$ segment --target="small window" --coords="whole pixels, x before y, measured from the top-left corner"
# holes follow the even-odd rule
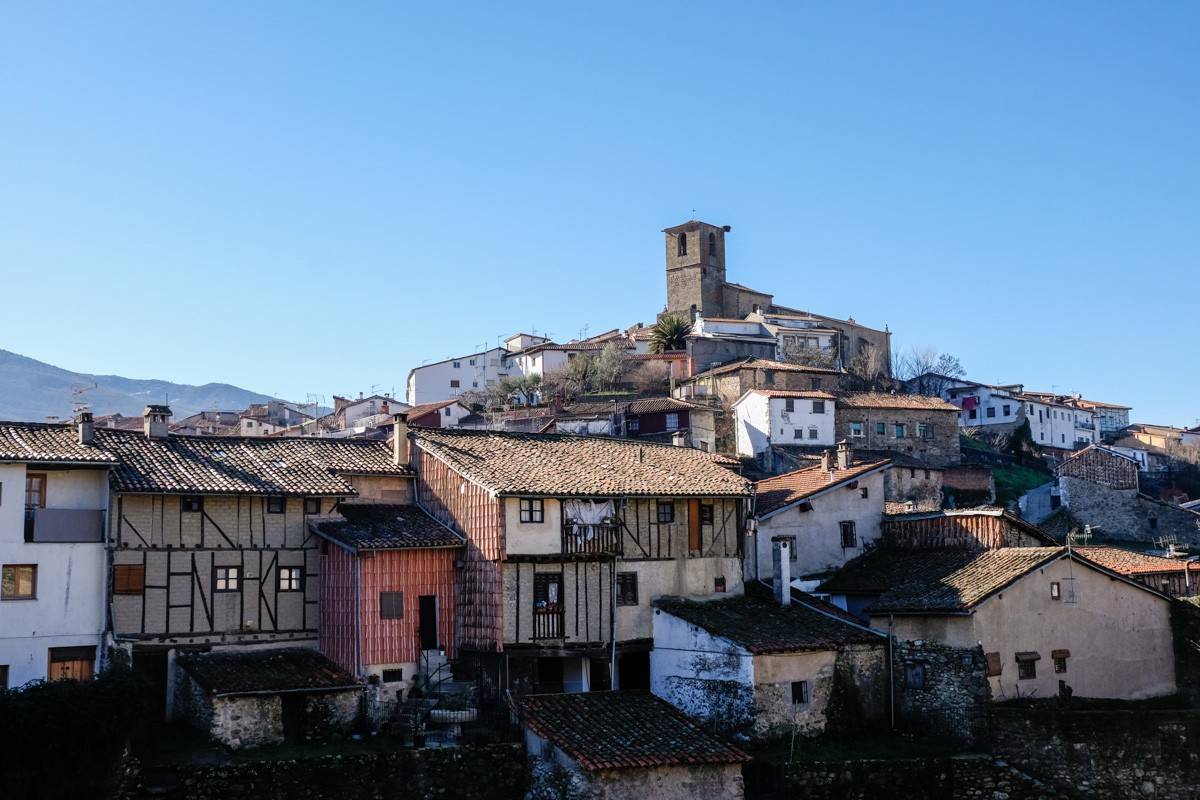
[[[457,369],[461,368],[461,362],[459,361],[453,361],[451,366],[455,369]]]
[[[775,384],[775,371],[768,369],[764,371],[764,384],[770,386]]]
[[[861,499],[869,499],[869,487],[863,487],[859,489]]]
[[[26,508],[45,508],[46,483],[47,477],[44,473],[27,473],[26,478],[26,495],[25,504]]]
[[[1053,656],[1054,673],[1059,674],[1063,674],[1067,672],[1067,656]]]
[[[680,425],[679,418],[679,414],[674,412],[665,414],[665,420],[666,430],[671,431],[679,430]]]
[[[227,567],[216,567],[215,572],[214,590],[217,592],[235,592],[239,590],[240,574],[240,567],[234,566]]]
[[[0,570],[0,600],[28,600],[36,598],[37,571],[37,565],[4,565]]]
[[[912,664],[907,667],[905,674],[907,687],[914,689],[925,689],[926,685],[926,672],[924,664]]]
[[[286,500],[284,497],[274,496],[267,497],[267,513],[274,514],[282,514],[285,512],[286,504]]]
[[[793,430],[793,439],[802,439],[804,434],[803,429],[797,428]]]
[[[876,435],[881,437],[886,435],[886,423],[882,422],[878,422],[875,427],[876,431]]]
[[[380,619],[403,619],[403,593],[396,591],[385,591],[379,593]]]
[[[473,358],[469,360],[469,365],[474,366],[476,365],[476,359]]]
[[[718,576],[714,578],[714,592],[718,593],[722,593],[726,592],[726,580],[724,576]]]
[[[447,406],[444,410],[444,416],[449,417],[452,415],[451,407]]]
[[[1037,675],[1036,668],[1036,660],[1030,659],[1018,660],[1018,680],[1025,680],[1036,679]]]
[[[667,524],[675,522],[675,508],[673,503],[658,501],[656,511],[657,522],[661,524]]]
[[[784,402],[784,412],[794,412],[795,408],[795,402],[793,398],[787,398]]]
[[[203,501],[201,496],[184,496],[181,500],[181,511],[184,513],[200,513],[203,508]]]
[[[708,253],[710,257],[715,258],[717,255],[716,234],[711,232],[708,235]]]
[[[113,595],[140,595],[144,594],[145,568],[141,563],[134,565],[113,565]]]
[[[1050,583],[1050,594],[1052,599],[1057,600],[1061,600],[1061,586],[1059,582],[1055,581]]]
[[[627,420],[627,431],[631,433],[639,432],[640,428],[640,420],[636,417],[629,417]]]
[[[617,574],[617,606],[634,606],[638,605],[638,574],[635,572],[622,572]]]
[[[818,428],[816,427],[809,427],[808,432],[808,440],[817,440],[819,435]]]
[[[792,705],[799,705],[807,704],[810,700],[809,691],[809,686],[807,681],[792,681],[791,686]]]
[[[851,438],[862,438],[864,435],[864,427],[862,422],[851,422],[849,425],[849,430]]]
[[[282,592],[301,591],[303,587],[303,568],[299,567],[280,567],[278,570],[278,590]]]
[[[1003,416],[1010,416],[1011,413],[1009,404],[1004,404],[1002,407]]]
[[[534,523],[539,524],[544,522],[544,500],[540,498],[520,498],[519,502],[520,514],[520,522],[525,523]]]
[[[927,440],[933,438],[933,429],[931,425],[926,423],[919,423],[917,429],[919,438]]]
[[[0,691],[9,688],[9,665],[0,664]]]
[[[820,390],[822,387],[822,382],[820,378],[815,378],[810,378],[810,389],[815,390]]]
[[[907,425],[903,423],[895,423],[894,428],[895,439],[902,439],[907,437]]]
[[[1156,517],[1149,517],[1148,519],[1149,527],[1152,529],[1157,529],[1158,525],[1158,521]]]
[[[456,379],[454,379],[450,381],[450,388],[460,388],[460,381]]]
[[[812,414],[825,414],[825,400],[813,400],[812,403]]]
[[[994,418],[996,415],[996,411],[995,407],[990,406],[986,408],[985,414],[987,418]]]
[[[969,410],[968,418],[973,420],[977,418],[977,409],[973,408]]]
[[[841,538],[841,544],[842,548],[857,548],[856,525],[854,521],[843,521],[839,523]]]
[[[381,671],[381,683],[394,683],[403,682],[404,678],[403,673],[403,668],[393,668],[389,669],[385,669]]]
[[[702,525],[712,525],[714,522],[714,506],[711,504],[700,504],[700,521]]]
[[[304,498],[304,513],[307,515],[319,515],[321,512],[321,499],[314,497]]]

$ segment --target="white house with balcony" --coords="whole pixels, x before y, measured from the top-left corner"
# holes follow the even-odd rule
[[[0,422],[0,686],[17,687],[34,680],[68,678],[89,679],[100,665],[106,620],[107,573],[104,532],[109,503],[108,469],[117,462],[110,454],[92,444],[93,424],[91,412],[81,412],[73,424]]]
[[[737,452],[741,457],[757,457],[774,445],[832,446],[835,441],[835,396],[828,392],[751,389],[731,405],[735,421]]]

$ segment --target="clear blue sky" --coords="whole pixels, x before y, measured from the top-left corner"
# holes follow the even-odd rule
[[[693,4],[398,5],[267,3],[7,4],[0,12],[0,347],[76,370],[200,383],[220,380],[292,398],[402,387],[408,368],[532,326],[562,338],[651,319],[665,301],[660,228],[697,216],[731,226],[729,279],[775,292],[778,302],[892,328],[899,348],[928,344],[955,353],[977,380],[1013,382],[1131,404],[1138,420],[1194,425],[1200,412],[1198,252],[1200,248],[1200,7],[1193,3],[847,3],[734,6]]]

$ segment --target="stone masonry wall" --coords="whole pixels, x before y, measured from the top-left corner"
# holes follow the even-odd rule
[[[850,407],[837,403],[835,407],[835,440],[848,440],[855,449],[880,450],[902,453],[919,459],[933,467],[957,466],[962,459],[956,412],[925,409],[869,408]],[[850,422],[863,422],[863,436],[851,437]],[[918,435],[919,424],[931,425],[931,438],[923,438]],[[907,426],[905,438],[895,438],[895,426],[898,422]],[[877,434],[877,423],[885,423],[884,435]]]
[[[1099,798],[1159,798],[1163,800],[1195,800],[1200,797],[1200,710],[1130,710],[1108,711],[1007,708],[1001,706],[993,710],[994,752],[1014,766],[1049,783],[1066,794]]]
[[[982,648],[956,648],[930,641],[899,641],[894,643],[893,658],[897,724],[901,729],[970,746],[986,744],[988,737],[988,719],[991,693],[986,674],[986,663]]]
[[[1165,535],[1174,535],[1180,544],[1200,544],[1199,514],[1139,495],[1136,489],[1111,489],[1103,485],[1063,474],[1059,479],[1064,503],[1079,522],[1098,528],[1097,533],[1105,538],[1149,542]]]

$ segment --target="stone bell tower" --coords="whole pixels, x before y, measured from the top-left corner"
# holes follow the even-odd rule
[[[695,219],[664,230],[667,288],[667,312],[693,320],[697,314],[707,317],[723,317],[723,296],[726,279],[725,234],[731,230],[730,226],[719,227]]]

